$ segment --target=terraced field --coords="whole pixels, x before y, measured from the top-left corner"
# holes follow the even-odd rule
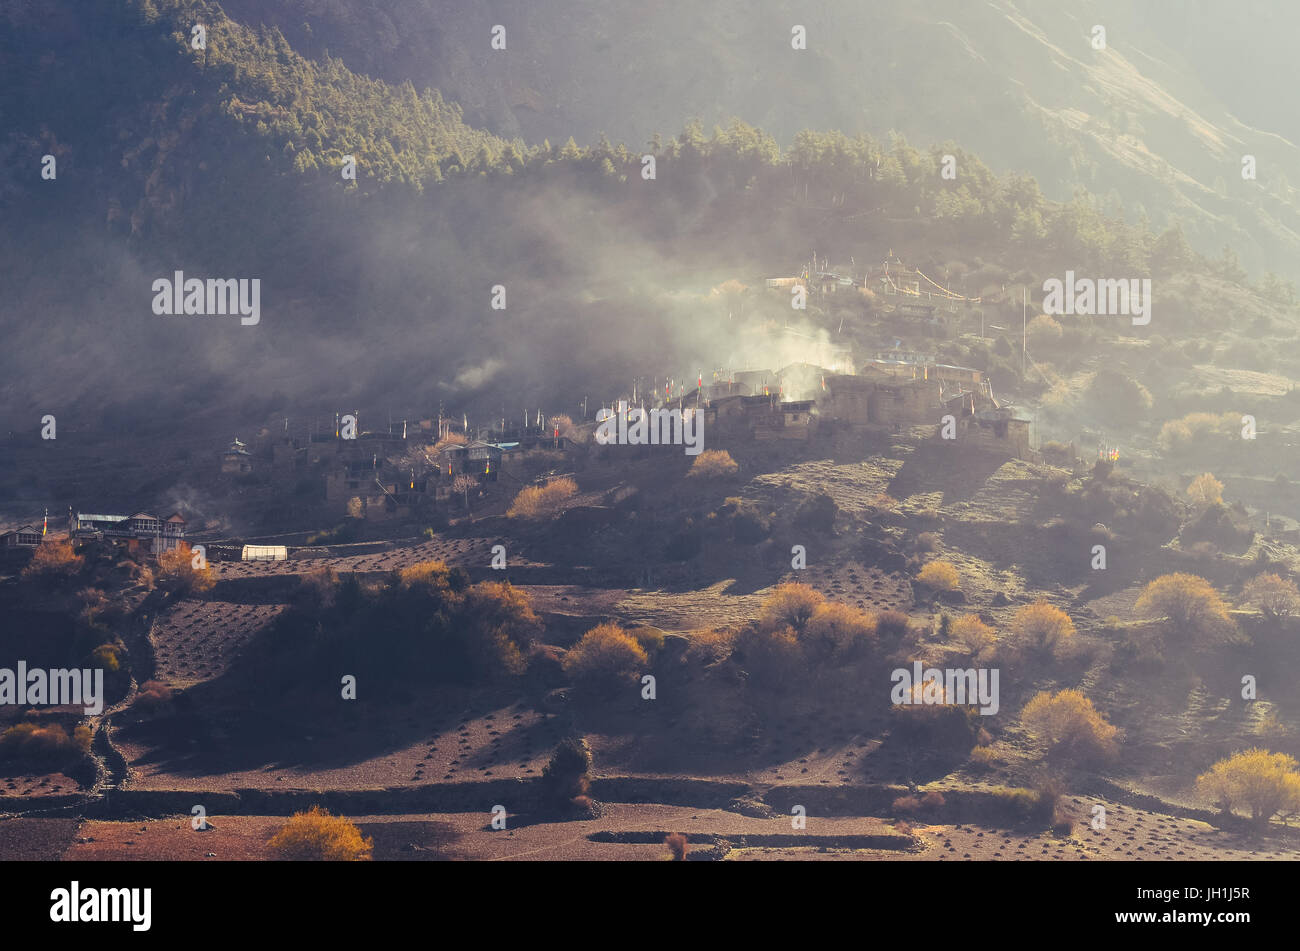
[[[671,858],[665,839],[670,832],[686,836],[687,860],[766,861],[1027,861],[1044,862],[1106,860],[1180,862],[1214,859],[1253,861],[1293,861],[1300,858],[1300,846],[1274,841],[1264,844],[1190,820],[1108,803],[1105,829],[1095,829],[1085,820],[1069,835],[1013,831],[975,823],[912,823],[908,828],[873,817],[806,816],[804,829],[794,829],[790,817],[758,818],[716,808],[604,802],[599,819],[563,821],[520,820],[507,811],[506,829],[492,829],[489,803],[482,811],[349,816],[374,843],[375,860],[415,861],[476,859],[513,861],[564,860],[658,861]],[[114,821],[24,818],[0,820],[0,850],[11,857],[78,860],[173,860],[214,861],[274,859],[267,840],[284,824],[284,816],[212,815],[206,831],[193,830],[189,816]],[[1092,802],[1077,798],[1070,803],[1075,812],[1091,814]]]
[[[246,604],[218,601],[179,601],[161,618],[152,635],[156,663],[155,678],[169,686],[182,688],[220,676],[242,652],[286,607],[280,604]]]

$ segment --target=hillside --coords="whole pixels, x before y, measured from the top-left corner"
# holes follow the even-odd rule
[[[231,15],[244,22],[274,24],[307,56],[334,54],[360,73],[436,88],[465,107],[471,122],[511,138],[592,141],[602,132],[638,147],[656,133],[671,135],[689,115],[701,118],[706,128],[738,116],[771,132],[783,146],[805,127],[884,136],[893,129],[918,142],[957,141],[999,171],[1033,174],[1049,197],[1064,201],[1081,185],[1136,219],[1144,213],[1161,229],[1175,216],[1182,219],[1193,248],[1211,255],[1230,242],[1250,267],[1297,277],[1295,250],[1300,247],[1300,194],[1294,186],[1300,123],[1278,98],[1260,91],[1300,80],[1288,39],[1300,29],[1300,13],[1264,0],[1232,5],[1206,0],[1192,5],[1095,0],[1067,5],[1011,0],[976,4],[947,0],[894,5],[832,4],[808,8],[773,0],[750,3],[525,3],[503,0],[478,6],[471,16],[445,0],[405,0],[383,3],[229,0]],[[507,52],[489,49],[490,30],[496,23],[507,26]],[[807,27],[807,50],[792,51],[790,30],[795,23]],[[1246,153],[1257,157],[1258,179],[1243,181],[1240,162]],[[1094,24],[1107,28],[1106,49],[1091,47]]]
[[[427,927],[432,894],[472,908],[436,872],[346,875],[357,914],[309,914],[349,862],[626,862],[591,876],[598,889],[639,862],[760,862],[803,879],[802,862],[879,862],[886,908],[975,880],[1021,900],[983,916],[995,931],[1265,924],[1286,899],[1258,863],[1300,860],[1300,251],[1298,10],[1269,0],[709,0],[475,0],[0,0],[0,761],[0,861],[28,861],[10,897],[18,919],[168,934],[193,930],[195,894],[239,899],[208,919],[272,939],[401,921]],[[531,939],[573,901],[509,882],[501,865],[505,917]],[[1143,861],[1230,873],[1173,880]]]
[[[961,142],[920,150],[901,138],[799,131],[789,146],[741,119],[709,133],[693,121],[651,147],[660,165],[655,181],[641,178],[640,146],[509,141],[473,128],[441,93],[365,77],[335,58],[305,59],[278,30],[227,18],[218,4],[193,0],[122,0],[86,14],[67,4],[40,9],[8,2],[0,48],[9,130],[3,146],[10,167],[38,170],[46,153],[58,159],[58,178],[11,178],[0,198],[16,227],[3,237],[9,313],[40,312],[40,321],[9,320],[2,388],[11,427],[55,410],[81,424],[137,430],[156,423],[162,386],[192,414],[224,419],[223,429],[288,405],[332,414],[344,400],[411,414],[444,403],[478,412],[501,413],[509,403],[578,405],[582,397],[648,373],[682,377],[704,364],[765,360],[762,320],[738,339],[755,341],[738,354],[730,310],[724,327],[713,290],[731,278],[747,283],[790,267],[813,249],[864,262],[880,261],[893,249],[935,273],[967,274],[967,291],[993,293],[1011,317],[1005,286],[1073,268],[1155,275],[1165,332],[1176,332],[1189,311],[1231,307],[1232,291],[1209,301],[1166,292],[1163,279],[1176,274],[1221,275],[1230,287],[1246,279],[1232,251],[1206,263],[1187,247],[1197,219],[1163,230],[1087,192],[1053,203],[1023,174],[998,175]],[[267,317],[257,326],[155,318],[148,309],[153,281],[179,270],[191,276],[239,275],[260,280]],[[1271,278],[1260,285],[1266,299],[1285,307],[1295,292]],[[91,361],[62,344],[88,335],[98,341]],[[109,369],[126,353],[150,372],[125,375]],[[509,310],[489,307],[490,288],[509,284]],[[648,367],[637,340],[668,340]],[[205,20],[206,50],[188,45],[189,29]],[[945,153],[954,155],[961,174],[953,181],[940,175]],[[356,182],[340,175],[345,155],[357,158]],[[828,334],[831,314],[813,319]],[[114,83],[126,63],[131,83]],[[999,384],[1015,389],[1019,370]]]

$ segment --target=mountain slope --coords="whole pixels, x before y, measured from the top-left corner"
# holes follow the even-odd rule
[[[357,75],[338,59],[305,60],[279,32],[226,19],[217,4],[198,0],[118,0],[86,12],[73,0],[37,5],[8,0],[0,8],[0,108],[6,116],[0,201],[9,227],[0,233],[0,319],[8,345],[0,350],[0,401],[10,425],[26,429],[43,415],[137,434],[147,419],[174,426],[176,413],[264,419],[282,409],[330,413],[359,400],[405,412],[427,412],[440,403],[501,417],[537,404],[568,410],[627,388],[635,376],[684,378],[707,367],[784,365],[810,356],[788,352],[789,329],[821,343],[874,347],[866,295],[792,319],[786,303],[756,290],[740,300],[724,288],[794,268],[812,249],[866,265],[894,251],[927,270],[986,294],[1072,267],[1095,273],[1154,274],[1160,334],[1178,336],[1214,309],[1214,302],[1162,279],[1188,269],[1206,270],[1175,229],[1155,236],[1126,225],[1087,194],[1054,204],[1024,175],[999,176],[957,144],[920,152],[902,140],[800,131],[789,148],[739,120],[710,136],[696,123],[656,147],[658,178],[642,179],[639,147],[528,147],[476,129],[439,94]],[[153,315],[153,283],[180,270],[188,277],[259,279],[263,320],[253,328],[227,318]],[[195,21],[209,28],[205,52],[187,43]],[[999,387],[1014,387],[1021,370],[1006,363],[997,370]],[[955,182],[938,174],[946,149],[959,160]],[[57,180],[40,178],[41,155],[59,158]],[[359,159],[355,184],[337,171],[346,153]],[[508,308],[488,304],[497,285],[509,286]],[[1004,295],[987,309],[1019,318]],[[1214,270],[1233,280],[1231,258]],[[1286,303],[1285,288],[1272,287],[1269,298]]]
[[[297,47],[314,56],[329,50],[361,72],[439,89],[464,106],[471,121],[511,137],[592,140],[600,131],[633,144],[678,129],[682,116],[699,115],[707,126],[737,115],[788,143],[800,128],[834,128],[882,136],[892,128],[919,142],[957,141],[982,155],[996,171],[1024,170],[1038,179],[1048,196],[1065,200],[1078,185],[1111,198],[1133,221],[1143,210],[1158,227],[1177,215],[1196,249],[1212,254],[1230,242],[1250,267],[1300,277],[1300,195],[1286,177],[1300,167],[1300,113],[1269,89],[1293,89],[1300,75],[1287,39],[1300,33],[1300,10],[1263,1],[1133,4],[1119,0],[1091,0],[1067,5],[1029,0],[935,0],[890,4],[828,3],[811,7],[774,0],[741,3],[529,2],[497,0],[470,8],[444,0],[286,0],[227,0],[236,19],[277,24]],[[507,51],[488,48],[494,24],[507,26]],[[1246,153],[1257,157],[1258,180],[1242,180],[1241,160]],[[807,27],[808,49],[791,50],[792,25]],[[1092,47],[1092,27],[1107,27],[1107,49]]]

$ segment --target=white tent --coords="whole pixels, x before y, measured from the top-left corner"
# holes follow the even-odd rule
[[[244,545],[242,551],[241,561],[280,561],[287,560],[287,546],[270,546]]]

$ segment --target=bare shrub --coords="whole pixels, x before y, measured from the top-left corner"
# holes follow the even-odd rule
[[[1068,614],[1048,602],[1041,600],[1020,608],[1011,620],[1010,629],[1022,646],[1050,650],[1055,650],[1075,635],[1075,626]]]
[[[993,628],[985,624],[977,614],[965,614],[951,623],[949,634],[950,642],[962,648],[967,654],[975,655],[993,646],[995,642],[995,633]]]
[[[711,479],[727,477],[735,474],[740,469],[738,465],[726,450],[706,450],[697,455],[687,475],[692,478]]]
[[[519,492],[507,512],[507,517],[531,520],[543,520],[552,518],[562,510],[565,501],[577,494],[578,487],[575,481],[568,477],[559,477],[542,486],[527,487]]]
[[[1113,759],[1118,750],[1118,729],[1107,722],[1083,693],[1074,689],[1066,689],[1054,694],[1044,691],[1037,694],[1026,704],[1021,715],[1022,722],[1028,730],[1046,744],[1050,753],[1076,757],[1082,762]]]
[[[612,691],[632,680],[649,663],[646,651],[636,639],[616,624],[604,623],[588,631],[566,654],[562,665],[566,673],[584,687],[601,691]]]
[[[270,847],[284,859],[316,861],[365,861],[372,857],[373,840],[362,836],[359,828],[346,818],[334,816],[314,805],[309,811],[296,813],[288,821],[270,840]]]
[[[934,532],[925,532],[918,535],[916,541],[916,546],[919,551],[931,553],[937,550],[940,546],[940,536]]]
[[[523,673],[527,666],[526,656],[542,626],[541,621],[532,609],[530,598],[526,592],[506,582],[478,582],[465,592],[463,605],[466,621],[462,628],[468,649],[479,670],[515,676]]]
[[[1294,581],[1282,578],[1274,573],[1264,573],[1257,576],[1245,585],[1243,592],[1243,600],[1258,607],[1265,616],[1274,620],[1285,618],[1300,611],[1300,591]]]
[[[882,637],[895,638],[905,635],[910,630],[910,619],[905,613],[893,610],[880,611],[876,616],[876,630],[878,635]]]
[[[1196,785],[1198,793],[1212,800],[1226,814],[1241,806],[1248,809],[1253,822],[1264,827],[1274,815],[1290,816],[1300,812],[1300,776],[1295,758],[1289,755],[1255,748],[1218,761],[1208,771],[1197,778]]]
[[[808,585],[800,583],[787,583],[776,586],[763,602],[757,624],[760,629],[768,632],[787,627],[793,628],[796,633],[802,633],[818,608],[825,603],[825,597]]]
[[[570,800],[587,794],[589,787],[588,776],[592,761],[591,751],[585,739],[569,737],[562,740],[558,743],[542,773],[542,784],[549,798],[554,802]]]
[[[794,630],[790,627],[768,630],[758,627],[751,627],[742,632],[737,639],[736,645],[739,654],[743,659],[745,669],[756,682],[776,687],[785,686],[796,680],[805,670],[804,656]]]
[[[84,725],[75,726],[71,734],[60,724],[24,721],[9,728],[0,733],[0,759],[15,759],[31,761],[61,761],[89,750],[92,736],[90,728]]]
[[[829,602],[817,605],[807,623],[802,638],[816,655],[824,658],[849,656],[870,643],[874,636],[876,628],[876,619],[871,615],[845,604]]]
[[[939,591],[955,591],[960,589],[961,580],[960,574],[955,566],[948,562],[939,560],[926,563],[915,579],[922,584]]]
[[[706,629],[691,632],[685,656],[690,660],[698,663],[707,664],[719,662],[730,655],[735,646],[736,640],[735,632],[723,629]]]
[[[892,811],[898,815],[913,815],[918,812],[921,806],[921,800],[916,796],[908,795],[896,798],[892,804]]]
[[[164,705],[172,700],[174,695],[172,688],[156,680],[148,680],[140,688],[136,702],[145,707],[150,708]]]
[[[1188,486],[1187,494],[1193,503],[1199,506],[1221,505],[1223,501],[1223,484],[1210,473],[1203,473],[1195,478]]]
[[[210,591],[214,586],[216,581],[214,572],[210,565],[199,568],[195,568],[192,548],[186,543],[182,543],[175,548],[159,554],[157,560],[158,569],[156,575],[156,581],[166,590],[171,591],[181,596]]]
[[[673,861],[684,861],[688,852],[689,847],[687,835],[680,833],[669,833],[665,839],[665,844],[669,850]]]
[[[65,540],[48,540],[37,546],[30,560],[21,573],[23,578],[47,581],[56,581],[68,579],[79,573],[85,560],[76,554],[71,543]]]
[[[1136,602],[1135,609],[1140,613],[1150,617],[1164,617],[1173,633],[1187,638],[1209,639],[1224,636],[1235,627],[1227,612],[1227,606],[1214,588],[1205,578],[1185,573],[1171,573],[1157,578],[1148,584]]]
[[[1241,414],[1234,412],[1218,414],[1197,412],[1188,414],[1180,419],[1168,421],[1163,425],[1157,438],[1157,444],[1165,451],[1187,451],[1212,439],[1235,436],[1240,425]]]

